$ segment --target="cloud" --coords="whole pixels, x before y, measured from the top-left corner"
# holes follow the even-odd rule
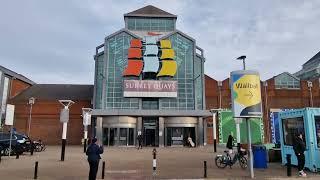
[[[251,0],[235,1],[184,0],[128,1],[116,1],[112,0],[104,1],[67,1],[58,0],[54,1],[9,1],[3,2],[0,8],[0,64],[26,76],[39,83],[68,83],[93,84],[94,65],[93,56],[95,52],[95,47],[103,43],[104,37],[124,27],[123,14],[151,4],[171,13],[178,15],[177,28],[196,39],[197,45],[205,50],[206,62],[205,72],[217,80],[222,80],[228,77],[230,71],[242,68],[241,62],[234,60],[241,55],[247,55],[247,68],[259,70],[263,79],[267,79],[284,71],[293,73],[299,70],[302,64],[319,51],[318,43],[320,23],[318,19],[320,15],[320,2],[315,0],[306,1],[292,0],[278,1],[274,0],[256,1]]]

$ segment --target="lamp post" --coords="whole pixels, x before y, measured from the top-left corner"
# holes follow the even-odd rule
[[[265,117],[267,118],[269,117],[268,110],[268,95],[267,91],[268,85],[267,81],[264,81],[263,83],[264,89],[265,93],[264,91],[265,97]],[[269,141],[270,139],[270,123],[271,122],[267,123],[267,129],[266,127],[267,131],[267,137]]]
[[[30,97],[28,101],[28,103],[30,106],[29,115],[28,130],[28,136],[30,139],[30,131],[31,127],[32,115],[32,109],[33,105],[35,102],[35,98],[34,97]]]
[[[82,108],[83,126],[84,124],[84,154],[86,151],[87,146],[88,130],[88,125],[91,125],[91,113],[92,109],[90,108]]]
[[[250,118],[246,117],[245,117],[247,128],[247,137],[249,153],[250,161],[250,174],[251,178],[254,178],[253,163],[253,156],[251,144],[251,130],[250,123],[248,119]],[[236,59],[238,60],[242,60],[243,62],[243,71],[242,73],[244,74],[246,70],[246,66],[245,62],[246,56],[244,55],[241,56]],[[241,124],[237,123],[236,124],[238,130],[237,133],[237,137],[240,137],[240,125]],[[240,144],[238,139],[238,150],[240,150]],[[231,76],[232,78],[232,74],[231,72]],[[260,86],[260,82],[259,80],[259,84]],[[232,85],[231,88],[232,89],[233,89]],[[234,99],[233,100],[234,102]]]
[[[313,85],[311,81],[307,81],[307,85],[309,90],[310,98],[310,106],[313,107],[313,102],[312,89]]]
[[[245,62],[246,56],[244,55],[239,57],[238,56],[237,60],[242,60],[243,62],[243,70],[247,69],[246,68],[246,66]]]
[[[213,138],[214,152],[217,152],[216,147],[217,144],[216,135],[217,137],[216,133],[217,135],[216,128],[216,120],[217,112],[221,111],[223,109],[218,108],[220,109],[211,109],[210,112],[212,113],[213,125]]]
[[[218,81],[219,97],[219,109],[223,108],[222,107],[222,96],[221,92],[222,86],[222,81]]]
[[[61,110],[60,115],[60,122],[64,123],[63,124],[62,141],[61,157],[61,161],[64,161],[65,153],[66,138],[67,134],[67,125],[69,118],[69,107],[75,103],[71,100],[59,100],[59,102],[65,107]]]

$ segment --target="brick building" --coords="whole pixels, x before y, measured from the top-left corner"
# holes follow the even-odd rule
[[[301,80],[290,73],[284,72],[265,81],[261,83],[262,107],[263,112],[263,116],[265,142],[270,142],[271,137],[271,133],[270,122],[269,117],[270,109],[289,109],[309,107],[320,107],[320,89],[319,78],[309,82],[311,82],[313,87],[308,87],[308,81],[304,80]],[[216,108],[230,109],[232,108],[231,101],[231,92],[229,84],[229,78],[224,80],[220,82],[208,76],[205,77],[206,93],[206,108],[209,109],[218,109]],[[207,143],[213,143],[212,132],[212,117],[207,118],[208,127],[207,128]]]
[[[5,116],[6,106],[8,99],[12,98],[21,92],[36,83],[34,83],[34,82],[24,76],[6,68],[0,65],[0,128],[2,128],[3,123]]]
[[[60,118],[60,110],[62,109],[62,105],[57,101],[67,99],[75,102],[70,108],[67,136],[67,144],[80,144],[83,136],[83,127],[81,113],[82,115],[82,108],[91,108],[91,103],[93,92],[93,85],[77,85],[55,84],[36,84],[26,90],[13,98],[9,102],[15,105],[15,118],[14,127],[16,127],[17,131],[23,133],[28,134],[30,115],[30,106],[28,103],[29,98],[35,98],[35,102],[32,107],[31,117],[30,136],[33,139],[42,139],[47,144],[58,144],[61,142],[62,124],[59,120]]]

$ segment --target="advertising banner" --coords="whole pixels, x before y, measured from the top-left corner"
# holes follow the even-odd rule
[[[234,116],[235,117],[262,117],[261,99],[260,80],[259,73],[255,71],[247,70],[243,70],[245,71],[235,71],[231,72],[231,85],[232,101],[232,105]]]
[[[13,123],[14,117],[15,106],[10,104],[7,104],[6,112],[5,121],[5,125],[11,125],[12,127]]]
[[[63,123],[67,123],[69,120],[69,109],[67,109],[63,108],[60,113],[60,122]]]
[[[152,80],[124,80],[123,92],[123,96],[126,97],[177,97],[177,81],[172,81]]]

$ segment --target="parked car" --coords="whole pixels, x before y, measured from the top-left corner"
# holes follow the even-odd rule
[[[18,141],[18,137],[14,134],[12,134],[11,143],[11,150],[10,147],[10,138],[11,134],[9,133],[0,132],[0,145],[3,150],[2,149],[2,154],[5,155],[9,155],[19,154],[19,155],[23,153],[24,151],[23,147]],[[21,140],[20,138],[19,140]]]
[[[24,152],[30,152],[31,146],[31,139],[27,136],[26,135],[15,132],[14,133],[13,135],[17,138],[17,142],[20,144],[23,149]],[[35,149],[35,146],[32,147]]]

